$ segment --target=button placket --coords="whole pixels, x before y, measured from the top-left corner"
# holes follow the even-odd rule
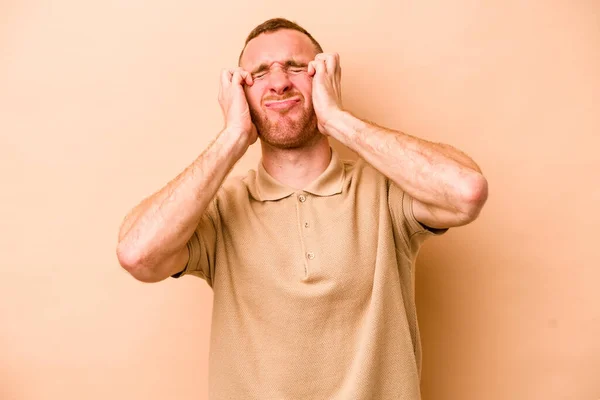
[[[310,208],[307,203],[308,195],[304,193],[300,193],[296,195],[297,199],[298,223],[300,237],[302,245],[304,264],[304,274],[306,279],[315,272],[315,264],[310,262],[316,258],[316,255],[314,251],[311,247],[311,242],[308,228],[310,227],[309,219],[307,213]]]

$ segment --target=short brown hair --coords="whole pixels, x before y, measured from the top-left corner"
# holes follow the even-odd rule
[[[244,47],[239,55],[238,64],[240,64],[242,56],[246,46],[251,40],[264,33],[273,32],[284,29],[296,30],[306,35],[313,43],[318,53],[322,53],[323,50],[320,44],[315,40],[311,34],[295,22],[282,18],[273,18],[262,23],[253,29],[247,37],[245,41]]]

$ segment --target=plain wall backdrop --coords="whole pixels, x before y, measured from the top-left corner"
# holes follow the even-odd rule
[[[204,399],[212,301],[209,285],[194,277],[143,285],[119,267],[115,254],[118,227],[127,210],[165,184],[195,159],[224,125],[217,99],[220,68],[234,66],[246,35],[256,25],[271,17],[287,17],[306,27],[328,51],[341,56],[344,106],[359,116],[426,139],[452,144],[476,159],[489,181],[490,197],[478,221],[426,242],[417,262],[417,300],[424,354],[422,388],[424,400],[598,400],[600,396],[600,213],[600,3],[596,1],[404,1],[230,1],[224,2],[133,0],[80,1],[6,0],[0,2],[0,266],[0,400]],[[255,144],[233,170],[239,175],[258,164],[261,148]]]

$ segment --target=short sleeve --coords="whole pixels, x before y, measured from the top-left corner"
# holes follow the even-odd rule
[[[172,275],[173,278],[178,278],[184,275],[193,275],[206,280],[208,284],[212,287],[212,278],[214,274],[216,243],[218,224],[218,215],[217,208],[215,204],[216,200],[213,200],[202,217],[187,245],[189,256],[188,262],[183,270],[176,274]]]
[[[388,203],[394,226],[395,231],[402,239],[404,246],[404,251],[409,255],[415,255],[424,241],[429,237],[443,235],[449,229],[436,229],[427,227],[416,220],[413,211],[413,198],[396,184],[388,180]]]

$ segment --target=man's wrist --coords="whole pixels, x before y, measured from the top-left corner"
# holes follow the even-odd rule
[[[218,139],[224,147],[230,150],[240,157],[244,154],[250,145],[249,135],[242,130],[236,127],[225,127],[221,132]]]
[[[353,128],[355,124],[352,120],[356,119],[351,113],[342,109],[340,109],[335,111],[325,124],[324,128],[328,135],[345,144],[353,137],[355,133]]]

